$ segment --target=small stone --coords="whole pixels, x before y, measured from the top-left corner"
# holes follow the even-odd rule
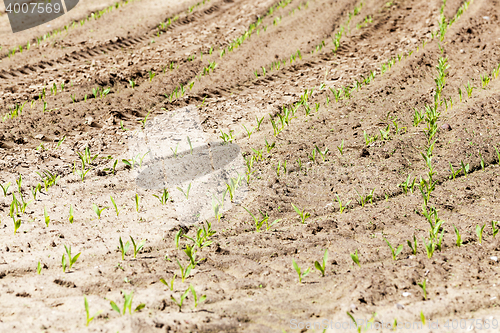
[[[493,256],[491,257],[490,258],[490,259],[496,262],[498,262],[498,257],[497,256]]]
[[[403,297],[407,297],[411,295],[411,293],[409,292],[403,292],[402,295]]]
[[[365,148],[367,147],[363,148],[361,152],[360,157],[365,157],[370,156],[370,154],[367,148]]]
[[[401,310],[405,308],[402,304],[397,303],[396,306],[397,309]]]
[[[44,135],[43,134],[39,134],[34,137],[34,138],[38,140],[42,140],[44,137]]]
[[[452,129],[450,125],[446,123],[442,125],[441,128],[442,129],[447,131],[451,131]]]

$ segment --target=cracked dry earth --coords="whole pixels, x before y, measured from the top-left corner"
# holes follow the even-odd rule
[[[349,314],[360,323],[372,320],[370,331],[447,332],[498,332],[500,317],[499,238],[495,238],[500,212],[499,174],[500,118],[500,4],[499,0],[445,1],[402,0],[386,1],[313,0],[307,1],[239,0],[181,1],[133,0],[127,1],[83,1],[71,12],[46,25],[16,34],[10,33],[7,15],[1,14],[0,108],[0,184],[11,186],[0,194],[0,332],[356,332]],[[439,58],[449,64],[437,109],[437,131],[429,141],[426,116],[419,121],[415,114],[435,105]],[[198,262],[183,282],[178,262],[185,268],[189,263],[187,252],[196,240],[198,229],[209,224],[215,233],[195,248]],[[228,194],[217,217],[205,190],[220,195],[237,171],[242,175],[232,203]],[[122,260],[118,239],[128,241],[130,237],[146,243],[134,259],[132,245]],[[110,306],[112,300],[122,310],[125,295],[133,291],[132,314],[121,315]],[[70,269],[63,271],[61,259],[67,245],[79,258]],[[80,157],[87,147],[94,158],[86,167],[88,171],[82,182]],[[56,184],[45,189],[40,175],[45,171],[59,177]],[[431,156],[433,191],[424,188],[430,171],[424,157]],[[191,284],[199,300],[189,291],[180,312],[176,303]],[[324,277],[313,265],[321,262],[326,248],[328,252]],[[258,229],[250,212],[260,221],[267,215],[269,226]],[[177,182],[171,180],[177,162],[184,167]],[[225,149],[232,149],[230,158],[221,162],[216,156]],[[300,282],[292,261],[309,274]],[[86,327],[85,296],[93,319]],[[141,160],[131,161],[142,148],[150,150]],[[165,203],[160,202],[163,186],[171,195]],[[102,97],[92,92],[99,87],[111,89]],[[333,39],[343,29],[336,53]],[[447,29],[440,33],[441,11]],[[414,189],[400,184],[416,179]],[[26,207],[12,205],[16,200],[29,202]],[[35,38],[51,32],[38,46]],[[92,204],[104,209],[99,219]],[[15,105],[24,105],[19,115],[12,110]],[[396,261],[385,239],[397,251]],[[171,282],[175,274],[173,289],[159,281]],[[14,221],[20,221],[20,227],[14,234]],[[358,253],[359,266],[350,255]],[[293,205],[306,217],[303,222]],[[294,110],[285,121],[285,110]],[[187,236],[174,241],[178,232]],[[10,58],[6,51],[18,49]],[[191,183],[193,193],[185,195]]]

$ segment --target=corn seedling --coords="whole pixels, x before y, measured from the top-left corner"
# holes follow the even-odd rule
[[[257,126],[256,130],[259,131],[260,131],[260,127],[263,120],[264,120],[264,116],[260,119],[260,121],[258,117],[256,117],[257,122]]]
[[[182,193],[183,193],[186,198],[187,201],[189,197],[189,192],[191,188],[191,183],[189,183],[189,184],[186,191],[185,192],[182,188],[178,187],[176,188]]]
[[[500,229],[495,226],[500,222],[496,221],[491,221],[492,230],[492,234],[495,239],[496,235]]]
[[[13,214],[12,217],[14,225],[14,235],[16,234],[18,229],[19,229],[21,225],[21,221],[20,219],[16,219]]]
[[[267,141],[267,139],[265,139],[265,146],[268,153],[275,147],[276,142],[274,142],[271,144],[270,145]],[[262,159],[262,152],[258,155],[259,159]],[[254,151],[255,153],[255,150]]]
[[[143,129],[144,129],[148,118],[151,112],[150,110],[145,117],[141,120],[138,121],[141,123]]]
[[[129,80],[129,84],[130,84],[132,89],[134,89],[136,86],[136,82],[133,80]]]
[[[358,324],[354,317],[353,317],[349,311],[346,311],[346,313],[354,324],[355,327],[358,333],[361,333],[362,325],[362,324],[358,326]]]
[[[387,241],[387,239],[383,237],[384,241],[386,242],[389,247],[391,251],[393,260],[395,261],[398,254],[400,254],[403,248],[403,244],[401,244],[396,248],[398,249],[394,249],[391,244]]]
[[[59,181],[60,176],[57,176],[53,174],[46,170],[44,171],[43,172],[43,176],[41,173],[37,172],[37,174],[41,177],[44,184],[45,191],[47,192],[48,188],[49,188],[57,184],[58,179]]]
[[[418,245],[417,240],[415,234],[413,237],[413,245],[412,242],[409,240],[407,240],[407,243],[410,248],[412,251],[413,255],[416,255],[417,253],[417,247]]]
[[[454,230],[457,238],[456,241],[457,248],[458,246],[459,248],[462,244],[463,243],[462,240],[460,233],[457,227],[455,226],[454,225]]]
[[[197,296],[194,286],[190,285],[190,289],[193,296],[194,302],[194,308],[197,308],[198,304],[206,300],[206,295],[202,295],[199,299]]]
[[[342,203],[338,194],[336,194],[337,200],[337,201],[339,204],[339,212],[342,213],[348,206],[352,200],[349,200],[344,206]]]
[[[350,256],[354,263],[358,265],[360,268],[360,264],[358,250],[356,250],[355,253],[351,253]]]
[[[135,259],[137,255],[141,250],[144,246],[146,242],[146,240],[142,240],[140,243],[136,244],[132,236],[130,236],[130,238],[132,242],[134,254],[134,259]]]
[[[70,205],[69,214],[69,222],[72,223],[73,223],[74,219],[74,210],[72,206],[73,205]]]
[[[409,189],[412,194],[415,186],[416,177],[414,177],[412,182],[410,182],[411,176],[411,174],[409,174],[407,179],[403,182],[397,185],[402,188],[404,193],[407,194],[408,192]]]
[[[181,273],[182,282],[184,282],[187,277],[188,277],[191,271],[192,267],[190,263],[184,268],[181,264],[179,260],[177,258],[176,260],[180,269]]]
[[[71,252],[71,246],[67,247],[68,246],[64,245],[66,252],[67,255],[63,254],[62,259],[62,265],[64,273],[66,270],[66,266],[68,269],[69,272],[74,264],[75,264],[81,253],[81,252],[72,257]],[[68,258],[66,263],[66,256],[66,255]]]
[[[468,162],[466,165],[465,165],[463,161],[461,161],[461,168],[462,166],[461,170],[464,172],[464,176],[467,177],[467,174],[468,176],[470,166]]]
[[[479,244],[483,243],[482,242],[483,232],[486,225],[485,223],[482,227],[478,225],[476,225],[476,233],[478,237]]]
[[[243,207],[252,217],[254,219],[254,223],[256,227],[257,232],[259,232],[265,222],[267,226],[267,220],[269,219],[269,215],[268,217],[266,212],[266,215],[261,219],[259,219],[248,210],[247,208]]]
[[[115,211],[117,216],[119,215],[119,211],[117,207],[116,203],[113,197],[111,195],[110,197],[111,201],[115,209]],[[102,209],[108,208],[106,207]]]
[[[457,169],[459,170],[455,171],[450,161],[449,163],[451,174],[449,177],[449,179],[455,179],[455,177],[463,170],[461,169]]]
[[[178,275],[174,274],[169,284],[165,279],[161,278],[160,281],[161,282],[167,286],[168,286],[171,291],[173,291],[174,287],[174,283],[175,279],[177,276]]]
[[[367,131],[363,131],[364,138],[366,146],[368,146],[375,141],[376,141],[377,137],[378,136],[370,136],[365,132]]]
[[[307,268],[303,273],[298,265],[292,257],[292,261],[293,267],[297,273],[299,277],[299,283],[302,283],[302,279],[307,276],[310,272],[310,268]]]
[[[179,249],[179,244],[180,238],[183,234],[184,232],[182,228],[176,233],[176,235],[174,239],[176,248],[177,249]]]
[[[124,300],[123,310],[121,311],[117,305],[114,301],[110,301],[110,305],[112,309],[119,313],[121,315],[125,315],[127,310],[128,310],[130,315],[132,315],[132,309],[131,311],[132,306],[133,296],[133,291],[128,294],[126,294],[122,289],[122,293]],[[139,311],[145,307],[145,303],[141,303],[134,309],[134,313],[135,312]]]
[[[291,204],[294,209],[299,216],[302,224],[304,224],[306,219],[310,217],[310,213],[304,211],[303,209],[302,211],[296,206],[293,203]]]
[[[381,129],[379,129],[379,130],[381,137],[382,140],[390,140],[390,135],[389,137],[390,131],[390,124],[388,124],[385,130]]]
[[[135,193],[135,195],[134,199],[136,208],[136,212],[139,213],[140,198],[137,193],[136,195]]]
[[[91,321],[103,311],[98,311],[94,316],[90,317],[89,308],[88,302],[86,296],[84,296],[84,305],[86,313],[86,326],[88,327]]]
[[[183,303],[188,294],[190,290],[190,287],[188,287],[185,292],[181,295],[180,299],[178,302],[171,294],[171,299],[179,308],[179,312],[181,312]]]
[[[61,140],[59,140],[57,144],[55,149],[59,148],[64,141],[65,141],[66,137],[65,135]]]
[[[196,239],[191,238],[186,235],[183,235],[184,237],[189,239],[192,241],[201,249],[212,244],[212,241],[207,240],[216,232],[211,229],[211,225],[207,220],[207,227],[206,229],[204,224],[202,228],[198,228],[196,234]]]
[[[490,82],[491,78],[487,75],[482,75],[480,76],[482,84],[482,88],[485,89],[488,85]]]
[[[148,72],[149,76],[149,81],[151,82],[152,80],[156,75],[154,72],[150,71]]]
[[[186,245],[186,247],[184,250],[190,261],[190,264],[192,268],[196,267],[197,264],[204,259],[199,259],[201,260],[196,261],[196,252],[197,252],[194,248],[195,246]]]
[[[242,125],[245,130],[247,133],[249,140],[251,136],[251,135],[253,132],[253,131],[255,128],[250,131],[243,125]]]
[[[424,299],[427,299],[426,284],[426,279],[424,279],[422,283],[418,283],[418,285],[422,288]]]
[[[128,241],[124,244],[122,241],[121,236],[119,239],[119,245],[118,249],[120,250],[122,256],[122,260],[124,260],[125,256],[128,251],[130,244],[130,242]]]
[[[44,221],[46,225],[46,227],[48,227],[50,222],[50,218],[47,212],[46,207],[44,207]]]
[[[433,254],[436,247],[436,246],[431,238],[429,241],[429,243],[426,242],[425,238],[422,238],[424,246],[425,246],[426,251],[428,258],[431,258]]]
[[[316,260],[314,264],[316,269],[321,272],[323,278],[325,276],[325,272],[326,264],[328,256],[328,249],[325,249],[325,252],[323,258],[322,264],[321,264],[317,261]]]
[[[41,191],[41,185],[39,182],[36,186],[31,188],[32,196],[33,194],[33,198],[36,202],[37,193],[40,193]]]
[[[5,198],[7,196],[7,192],[11,184],[9,181],[8,183],[4,185],[0,184],[0,186],[3,192]]]
[[[97,205],[96,204],[92,204],[92,208],[98,217],[99,220],[101,218],[101,214],[105,209],[110,208],[106,206],[106,207],[101,208]]]
[[[468,98],[470,98],[472,94],[473,89],[474,89],[476,88],[472,86],[468,80],[466,87],[465,85],[465,89],[467,93]]]
[[[359,194],[356,189],[355,190],[358,195],[359,199],[358,198],[358,203],[363,207],[369,200],[371,204],[372,202],[373,204],[373,199],[374,191],[375,189],[372,190],[368,195],[364,196]]]
[[[155,195],[153,193],[153,196],[157,198],[160,202],[163,206],[164,205],[168,202],[169,197],[169,193],[167,189],[164,189],[161,196]]]
[[[40,261],[38,261],[37,268],[37,274],[40,275],[42,270],[42,266]]]
[[[233,134],[234,132],[234,130],[230,130],[229,133],[225,133],[221,130],[219,128],[219,130],[221,134],[219,137],[226,143],[234,141],[235,138]]]
[[[120,120],[120,127],[122,130],[123,131],[127,131],[130,129],[128,129],[123,126],[123,122],[124,121]]]

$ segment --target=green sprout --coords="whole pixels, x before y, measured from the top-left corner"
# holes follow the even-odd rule
[[[106,206],[106,207],[101,208],[97,205],[96,204],[92,204],[92,208],[98,217],[99,220],[101,218],[101,214],[105,209],[110,208]]]
[[[67,247],[68,246],[64,245],[66,251],[66,255],[64,254],[63,254],[62,258],[62,262],[63,272],[67,271],[66,270],[67,267],[69,272],[74,264],[75,264],[81,253],[81,252],[72,257],[71,252],[71,246]],[[66,256],[67,255],[68,258],[66,262]],[[69,266],[66,265],[68,264]]]
[[[47,227],[48,227],[50,222],[50,218],[47,212],[46,207],[44,207],[44,219],[46,226]]]
[[[103,311],[98,311],[94,316],[90,317],[89,311],[89,307],[88,302],[86,296],[84,296],[84,305],[86,313],[86,326],[88,327],[91,321]]]
[[[134,198],[136,207],[136,212],[139,213],[140,198],[138,194],[136,193]]]
[[[355,264],[356,263],[360,268],[360,264],[358,251],[357,249],[354,254],[350,253],[351,258]]]
[[[181,296],[179,301],[176,300],[173,295],[171,295],[171,299],[179,308],[179,312],[183,311],[182,310],[182,307],[183,303],[189,292],[191,290],[189,286]]]
[[[476,233],[478,237],[479,243],[480,245],[482,242],[483,232],[486,225],[485,223],[482,227],[478,225],[476,225]]]
[[[124,245],[120,236],[119,241],[119,245],[118,249],[121,251],[122,259],[123,261],[125,257],[125,256],[128,251],[130,244],[130,243],[128,240]]]
[[[314,264],[316,269],[320,271],[323,277],[325,276],[325,272],[326,264],[328,256],[328,249],[325,249],[325,252],[323,258],[322,264],[321,264],[317,261],[316,260]]]
[[[426,284],[426,279],[424,279],[422,283],[418,283],[418,285],[422,288],[424,299],[427,299]]]
[[[352,200],[349,200],[344,206],[342,203],[338,194],[337,195],[336,193],[337,201],[339,204],[339,211],[342,215],[342,213],[348,206]]]
[[[113,197],[111,195],[110,197],[111,201],[115,209],[116,214],[118,217],[119,213],[119,210],[115,201]]]
[[[189,194],[189,192],[191,188],[191,183],[189,183],[189,184],[186,191],[185,192],[182,188],[178,187],[176,188],[183,193],[186,198],[186,200],[188,200]]]
[[[16,234],[18,229],[19,229],[21,225],[21,221],[20,219],[16,219],[13,214],[12,217],[14,225],[14,235]]]
[[[133,296],[133,291],[128,294],[126,294],[122,289],[122,293],[124,300],[123,310],[121,311],[114,301],[110,301],[110,306],[111,304],[112,309],[119,313],[121,315],[125,315],[128,308],[128,310],[130,315],[132,315],[132,309],[131,311],[132,306]],[[139,311],[145,307],[145,303],[141,303],[134,309],[134,313],[135,312]]]
[[[301,220],[301,223],[304,224],[306,219],[310,217],[310,213],[304,211],[303,209],[302,211],[292,203],[293,204],[291,204],[294,209],[299,216]]]
[[[500,222],[496,221],[491,221],[492,231],[493,236],[495,239],[496,235],[500,229],[495,226]]]
[[[457,247],[459,247],[463,244],[461,236],[459,231],[457,227],[455,226],[454,225],[454,230],[457,237],[456,243]]]
[[[391,251],[392,255],[394,261],[397,260],[396,258],[398,254],[400,254],[403,248],[403,244],[400,244],[397,249],[394,249],[387,239],[383,237],[383,238],[389,247]]]
[[[184,282],[187,277],[188,277],[190,273],[192,268],[191,264],[189,264],[185,267],[183,267],[178,259],[176,259],[181,272],[182,283],[183,282]]]
[[[190,289],[193,296],[194,302],[194,308],[197,308],[198,304],[206,300],[206,295],[202,295],[199,299],[198,297],[195,290],[194,286],[190,284]]]
[[[174,274],[170,282],[170,285],[165,279],[161,278],[160,281],[161,282],[167,286],[168,286],[171,291],[173,291],[174,287],[174,283],[175,279],[177,276],[178,275]]]
[[[142,240],[141,243],[137,244],[135,242],[132,236],[130,236],[130,238],[132,242],[134,254],[134,258],[135,260],[136,256],[141,250],[145,244],[146,242],[146,240]]]
[[[164,189],[161,196],[155,195],[153,193],[153,196],[157,198],[160,202],[163,206],[164,205],[168,202],[169,197],[169,193],[167,189]]]
[[[418,245],[417,240],[415,234],[413,237],[413,245],[412,242],[409,240],[407,240],[407,243],[410,248],[412,251],[413,255],[416,255],[417,253],[417,247]]]
[[[69,214],[69,222],[72,224],[74,220],[74,217],[73,212],[74,214],[74,210],[72,206],[72,205],[70,205]]]
[[[2,189],[4,196],[5,197],[7,196],[7,192],[11,184],[9,181],[8,183],[4,185],[0,184],[0,186]]]
[[[302,279],[308,275],[310,271],[310,268],[307,268],[303,273],[298,265],[292,257],[292,261],[293,267],[297,273],[299,277],[299,283],[302,283]]]

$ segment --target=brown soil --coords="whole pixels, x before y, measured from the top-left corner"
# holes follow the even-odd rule
[[[62,27],[115,3],[110,1],[83,1],[67,15],[43,26],[12,35],[6,14],[0,16],[2,53],[24,44],[23,52],[0,58],[0,102],[2,119],[14,105],[25,104],[21,115],[0,121],[0,184],[12,183],[5,197],[0,191],[0,300],[0,331],[5,332],[314,332],[323,332],[323,328],[299,328],[292,323],[330,321],[328,332],[357,331],[335,327],[354,318],[382,325],[387,333],[396,321],[399,325],[421,323],[422,313],[427,323],[422,329],[398,329],[410,332],[498,332],[500,245],[491,224],[500,219],[499,166],[500,80],[492,73],[500,63],[500,1],[474,0],[446,32],[442,41],[431,34],[439,28],[441,0],[365,0],[360,13],[349,18],[359,3],[347,0],[319,0],[278,2],[274,0],[212,0],[188,10],[197,1],[134,0],[66,31]],[[229,183],[226,163],[215,163],[221,134],[234,130],[235,143],[247,161],[254,160],[248,185],[238,187],[234,203],[228,201],[219,222],[214,216],[197,215],[200,223],[207,218],[215,232],[210,245],[197,250],[198,263],[183,283],[177,260],[185,267],[189,261],[184,249],[194,243],[183,237],[177,250],[174,238],[180,228],[192,239],[201,225],[188,223],[184,213],[206,197],[194,188],[187,202],[175,185],[167,187],[172,198],[164,206],[154,195],[162,195],[159,189],[138,184],[138,172],[176,160],[164,155],[147,156],[144,167],[129,168],[121,159],[130,159],[138,137],[155,134],[155,126],[180,110],[197,113],[200,126],[196,154],[211,154],[213,172]],[[414,112],[434,104],[438,59],[445,56],[449,65],[442,95],[432,158],[435,186],[426,205],[418,187],[406,193],[401,185],[408,177],[427,180],[429,169],[423,157],[429,147],[425,120],[414,127]],[[430,225],[423,213],[423,207],[435,207],[441,220],[442,244],[429,259],[422,239],[430,240]],[[289,124],[276,136],[269,116],[281,127],[278,114],[300,101],[306,88],[310,112],[301,104]],[[20,200],[16,180],[21,174],[23,199],[32,200],[18,218],[22,224],[15,235],[10,209],[14,194]],[[86,146],[97,158],[91,163],[92,169],[82,181],[73,170]],[[57,184],[33,197],[31,189],[42,181],[38,173],[47,170],[60,177]],[[123,293],[134,292],[132,310],[144,303],[138,312],[121,316],[110,307],[110,299],[123,308]],[[124,261],[118,248],[119,239],[128,240],[147,241],[135,259],[130,248]],[[331,90],[363,81],[373,70],[375,78],[336,102]],[[196,307],[190,292],[180,312],[170,296],[178,299],[190,285],[207,298]],[[65,245],[81,255],[71,269],[63,272],[61,261]],[[278,223],[258,231],[247,209],[260,219],[259,210]],[[447,0],[443,13],[449,23],[463,4],[460,0]],[[227,46],[259,22],[249,37],[231,51]],[[300,282],[291,260],[312,271]],[[326,248],[329,252],[324,278],[313,262],[321,262]],[[88,299],[91,316],[101,311],[86,328],[84,296]],[[335,54],[332,39],[342,26],[346,29]],[[63,29],[37,46],[33,41],[54,29]],[[108,96],[95,98],[92,88],[111,88]],[[463,171],[451,178],[450,164],[459,171],[462,163],[469,165],[467,175]],[[384,238],[394,247],[404,245],[394,261]],[[415,256],[406,242],[415,236],[419,245]],[[98,220],[91,204],[108,207]],[[302,223],[292,204],[311,215]],[[167,29],[158,30],[158,23],[178,16]],[[190,136],[175,124],[166,124],[175,133]],[[395,63],[382,74],[380,69],[391,57]],[[200,171],[193,185],[212,175]],[[367,196],[373,190],[372,200],[362,203],[357,194]],[[176,275],[173,291],[159,280],[170,281]],[[463,244],[457,247],[455,227],[460,231]],[[167,151],[169,146],[153,140],[149,143]],[[485,226],[480,243],[475,226]],[[218,65],[206,75],[204,69],[213,61]],[[181,146],[182,157],[189,156],[189,146]],[[379,138],[366,145],[364,134]],[[68,221],[70,205],[74,210],[74,223]],[[468,82],[474,87],[469,98],[465,87]],[[359,266],[350,257],[357,249]],[[116,215],[110,195],[120,207]],[[230,165],[245,162],[233,156]],[[426,280],[426,298],[419,285]],[[108,170],[117,159],[116,174]],[[389,133],[385,140],[380,137],[389,125]],[[182,84],[186,94],[175,96]],[[44,208],[51,219],[46,227]],[[144,181],[155,181],[144,171]],[[482,75],[492,79],[483,86]],[[138,212],[133,198],[140,197]],[[243,126],[254,131],[249,138]],[[258,131],[256,119],[264,118]],[[194,157],[191,169],[198,168]],[[58,93],[51,93],[54,82]]]

